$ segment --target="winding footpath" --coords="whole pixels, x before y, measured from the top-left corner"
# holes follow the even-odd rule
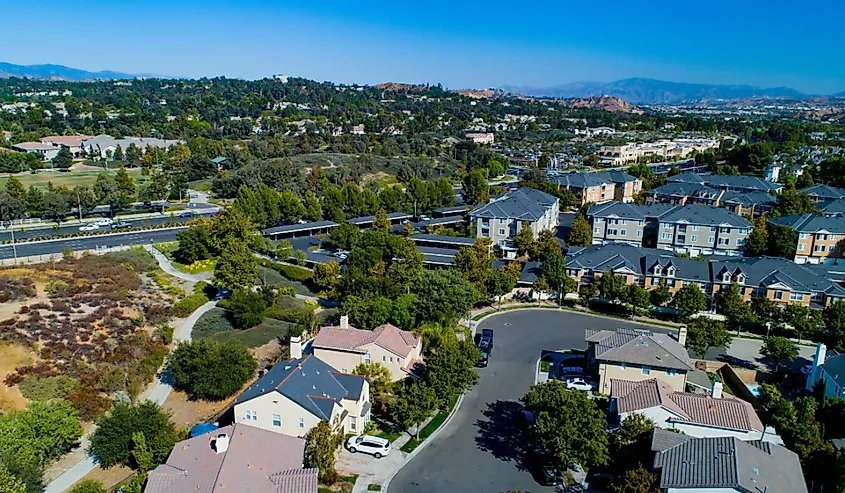
[[[89,455],[84,459],[74,465],[47,485],[41,493],[62,493],[70,488],[98,466],[95,459]],[[198,319],[216,305],[216,300],[212,300],[203,305],[182,321],[180,325],[174,329],[174,339],[175,343],[191,340],[191,332]],[[168,375],[164,372],[153,386],[140,395],[139,400],[150,400],[162,406],[173,389]],[[156,259],[162,270],[183,280],[195,282],[209,278],[210,274],[206,277],[202,275],[194,275],[183,273],[175,269],[166,257],[149,245],[144,246]],[[92,427],[87,434],[80,439],[80,447],[87,447],[89,437],[96,428]]]

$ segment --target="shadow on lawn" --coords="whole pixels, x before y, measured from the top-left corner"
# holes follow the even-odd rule
[[[520,471],[528,469],[529,448],[525,435],[524,419],[522,415],[522,406],[516,401],[499,401],[488,404],[486,410],[482,411],[484,418],[478,420],[475,424],[478,429],[475,441],[479,449],[490,453],[498,459],[515,464]]]

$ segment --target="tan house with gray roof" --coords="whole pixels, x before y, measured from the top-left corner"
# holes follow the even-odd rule
[[[588,344],[587,355],[588,365],[598,370],[599,378],[598,392],[609,395],[611,388],[612,379],[639,381],[658,378],[675,390],[682,392],[686,390],[687,373],[695,369],[685,347],[675,339],[666,334],[659,334],[644,330],[637,330],[625,328],[620,328],[616,331],[587,329],[585,339]]]
[[[393,381],[404,379],[416,373],[423,364],[421,353],[422,344],[418,335],[400,329],[390,324],[381,325],[372,331],[358,329],[349,325],[347,316],[342,316],[339,326],[322,327],[311,346],[315,356],[343,373],[350,373],[360,363],[380,363],[389,369]]]

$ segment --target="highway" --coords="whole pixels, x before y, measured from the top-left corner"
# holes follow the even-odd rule
[[[92,250],[99,248],[171,241],[175,241],[179,232],[185,228],[142,231],[122,233],[105,236],[82,237],[32,243],[16,244],[17,257],[23,257],[61,253],[65,248],[70,248],[75,251]],[[10,259],[14,257],[12,245],[2,245],[0,249],[0,259]]]

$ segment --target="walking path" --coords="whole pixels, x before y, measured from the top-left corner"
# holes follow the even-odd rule
[[[164,272],[180,279],[190,282],[206,281],[212,277],[212,273],[207,272],[198,274],[190,274],[182,272],[175,268],[167,257],[152,245],[144,243],[143,248],[149,252],[157,261]]]

